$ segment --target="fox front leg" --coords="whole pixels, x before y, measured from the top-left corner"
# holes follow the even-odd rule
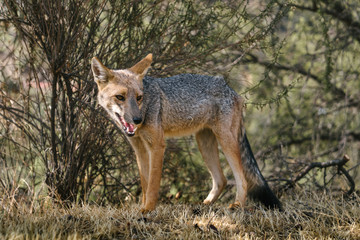
[[[128,139],[135,152],[137,162],[140,176],[142,192],[142,207],[144,207],[146,202],[146,193],[149,180],[149,154],[146,148],[144,141],[139,137],[130,137]]]
[[[142,208],[141,211],[142,213],[146,213],[155,209],[156,204],[158,200],[160,186],[162,170],[164,153],[165,151],[165,144],[163,139],[160,143],[155,146],[153,145],[149,150],[150,163],[149,168],[149,179],[146,191],[145,204]]]

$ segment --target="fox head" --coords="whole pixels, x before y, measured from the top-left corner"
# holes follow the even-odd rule
[[[146,57],[129,69],[113,70],[109,69],[105,66],[95,57],[92,60],[91,66],[95,81],[98,87],[98,103],[104,108],[119,127],[129,136],[134,136],[137,128],[143,121],[141,110],[143,98],[143,85],[142,81],[152,62],[152,54],[148,54]]]

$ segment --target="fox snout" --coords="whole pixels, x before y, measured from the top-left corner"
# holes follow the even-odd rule
[[[135,124],[140,124],[142,122],[142,118],[140,117],[135,117],[134,116],[133,121]]]
[[[133,123],[137,125],[141,123],[142,122],[142,118],[140,109],[138,104],[139,104],[136,99],[136,98],[133,97],[129,99],[129,106],[127,110],[125,111],[129,113],[128,117],[129,121],[130,119],[134,122]]]
[[[138,105],[137,105],[135,101],[130,100],[129,102],[130,104],[126,107],[124,109],[124,116],[122,117],[119,115],[119,119],[125,132],[129,137],[134,136],[138,126],[137,125],[141,124],[143,120],[142,115],[141,117],[141,112]]]

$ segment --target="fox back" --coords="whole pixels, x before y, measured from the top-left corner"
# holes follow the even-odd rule
[[[143,82],[144,86],[144,99],[142,109],[142,115],[144,119],[143,124],[152,124],[161,122],[161,124],[166,136],[181,136],[193,133],[200,129],[213,125],[215,121],[218,121],[218,117],[224,114],[231,112],[235,101],[241,99],[226,83],[223,78],[209,76],[190,74],[183,74],[166,78],[157,78],[145,77]]]

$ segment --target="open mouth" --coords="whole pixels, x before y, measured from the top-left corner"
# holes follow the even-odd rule
[[[119,120],[125,133],[129,136],[134,136],[135,134],[135,130],[136,132],[137,127],[134,126],[136,125],[131,124],[126,122],[123,117],[122,117],[117,113],[115,113]]]

